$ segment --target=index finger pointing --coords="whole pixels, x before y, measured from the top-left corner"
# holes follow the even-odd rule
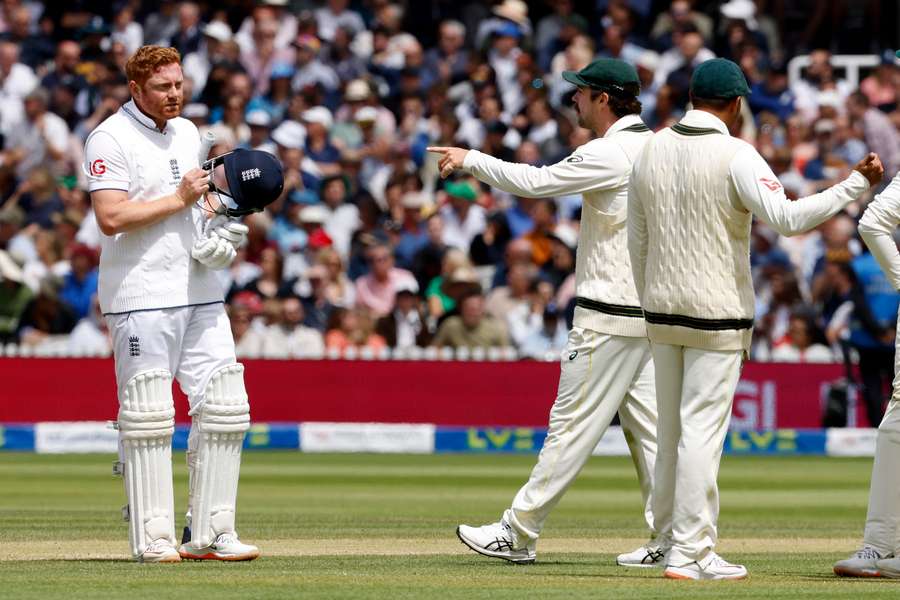
[[[427,147],[426,150],[430,152],[445,153],[450,151],[452,149],[449,147]]]

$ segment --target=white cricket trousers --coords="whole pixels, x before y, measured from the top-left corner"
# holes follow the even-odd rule
[[[717,523],[719,508],[717,476],[735,390],[739,379],[742,359],[742,351],[715,351],[650,342],[656,376],[658,419],[658,451],[654,478],[653,513],[658,522],[670,524],[668,532],[661,527],[658,532],[663,545],[670,540],[671,546],[667,561],[669,565],[681,566],[695,561],[705,566],[704,560],[714,548],[717,540]]]
[[[575,479],[608,427],[617,411],[634,461],[644,502],[644,515],[652,535],[655,530],[650,500],[656,447],[656,405],[653,368],[648,339],[608,335],[580,328],[570,330],[567,346],[561,356],[561,371],[557,398],[550,412],[548,433],[537,461],[528,481],[518,492],[505,516],[520,538],[529,543],[537,539],[549,514]]]
[[[875,455],[872,472],[867,516],[864,537],[864,544],[872,546],[883,555],[900,554],[900,327],[895,343],[895,375],[892,396],[878,429]]]

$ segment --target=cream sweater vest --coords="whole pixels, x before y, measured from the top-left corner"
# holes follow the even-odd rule
[[[631,182],[637,194],[651,201],[643,203],[648,244],[645,268],[643,304],[649,337],[653,342],[718,350],[746,350],[750,346],[754,313],[754,300],[749,257],[749,246],[752,215],[744,209],[729,177],[729,167],[734,156],[746,143],[738,139],[712,131],[676,125],[655,135],[646,145]]]

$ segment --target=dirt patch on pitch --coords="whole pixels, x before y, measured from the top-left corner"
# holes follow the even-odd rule
[[[455,537],[436,540],[424,540],[420,538],[328,539],[250,540],[259,545],[263,557],[294,556],[376,555],[391,556],[459,554],[469,552]],[[68,540],[64,541],[29,541],[5,543],[0,547],[0,561],[33,560],[129,560],[127,543],[104,540]],[[773,553],[801,554],[829,552],[848,553],[853,551],[860,541],[854,538],[778,539],[771,538],[734,538],[722,540],[716,549],[724,554]],[[561,553],[613,554],[635,548],[646,540],[638,538],[548,538],[540,540],[538,554]]]

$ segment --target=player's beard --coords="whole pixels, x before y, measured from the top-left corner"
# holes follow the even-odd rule
[[[577,117],[577,123],[579,127],[587,129],[591,129],[590,128],[586,121],[577,104],[575,106],[575,110]]]

